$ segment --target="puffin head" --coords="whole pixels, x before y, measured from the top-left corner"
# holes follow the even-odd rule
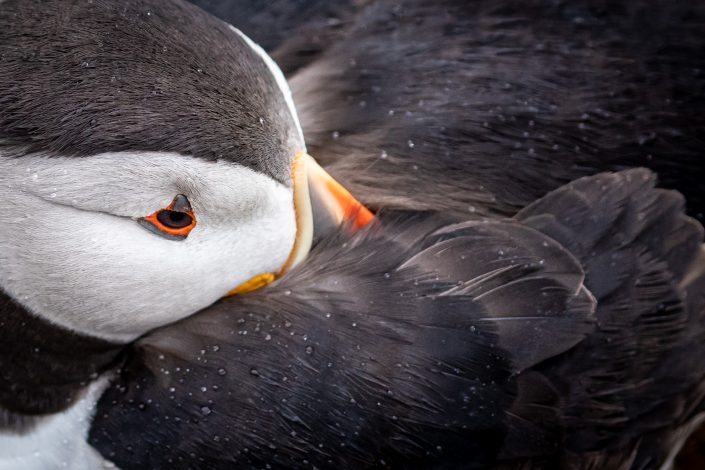
[[[77,4],[56,0],[43,2],[4,0],[0,13],[0,288],[17,303],[36,316],[79,333],[122,342],[197,312],[229,294],[247,291],[269,282],[306,257],[315,230],[331,227],[350,217],[356,225],[365,225],[372,216],[309,157],[288,86],[281,72],[265,52],[239,31],[181,0],[166,3],[158,0],[96,1]]]

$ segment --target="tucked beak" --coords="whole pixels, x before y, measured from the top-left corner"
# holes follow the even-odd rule
[[[334,231],[342,224],[346,224],[353,230],[358,230],[364,227],[374,219],[374,215],[358,201],[339,183],[335,180],[308,154],[301,152],[295,156],[292,168],[294,202],[297,230],[295,241],[291,252],[286,262],[278,272],[258,275],[229,292],[226,296],[249,292],[260,288],[272,282],[305,259],[313,245],[314,241]]]

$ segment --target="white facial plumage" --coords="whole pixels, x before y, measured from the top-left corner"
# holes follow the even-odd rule
[[[246,167],[230,162],[212,162],[173,153],[107,153],[77,158],[30,155],[0,158],[0,286],[30,311],[66,328],[112,340],[128,341],[156,327],[178,320],[212,304],[234,287],[255,275],[276,270],[284,264],[294,243],[296,228],[292,189]],[[198,224],[184,241],[166,239],[143,228],[136,220],[167,206],[179,194],[187,195]]]

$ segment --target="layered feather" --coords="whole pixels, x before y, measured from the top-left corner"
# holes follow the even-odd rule
[[[351,237],[342,232],[320,242],[307,262],[274,285],[246,296],[225,300],[189,319],[153,333],[138,342],[113,387],[102,397],[90,442],[123,468],[159,467],[175,461],[185,468],[239,466],[307,467],[349,467],[534,468],[550,464],[589,469],[606,462],[614,466],[661,462],[667,458],[669,437],[695,416],[705,385],[702,360],[692,358],[704,347],[702,296],[689,288],[703,282],[699,241],[703,228],[683,215],[678,195],[654,188],[653,175],[643,169],[582,179],[550,194],[509,220],[450,223],[443,217],[426,214],[381,214],[381,223]],[[643,446],[652,438],[662,445]]]

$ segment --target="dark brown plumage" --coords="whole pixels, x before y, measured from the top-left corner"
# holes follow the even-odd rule
[[[704,316],[702,226],[682,213],[682,199],[677,193],[654,189],[654,176],[644,169],[583,179],[555,191],[508,220],[479,220],[452,225],[434,216],[382,215],[381,226],[349,238],[340,234],[321,242],[306,264],[269,288],[238,298],[227,299],[181,323],[161,329],[138,341],[118,380],[103,397],[89,441],[122,468],[161,468],[174,461],[182,468],[311,468],[652,468],[666,460],[676,442],[670,439],[697,414],[705,392]]]
[[[370,206],[451,211],[460,217],[474,212],[510,215],[557,187],[582,176],[636,166],[652,168],[664,186],[684,193],[690,214],[700,219],[705,211],[704,165],[705,105],[705,5],[687,0],[628,1],[446,0],[438,2],[377,0],[366,2],[336,0],[319,9],[318,2],[268,2],[193,0],[197,4],[238,26],[263,44],[288,74],[310,151],[328,170]]]

